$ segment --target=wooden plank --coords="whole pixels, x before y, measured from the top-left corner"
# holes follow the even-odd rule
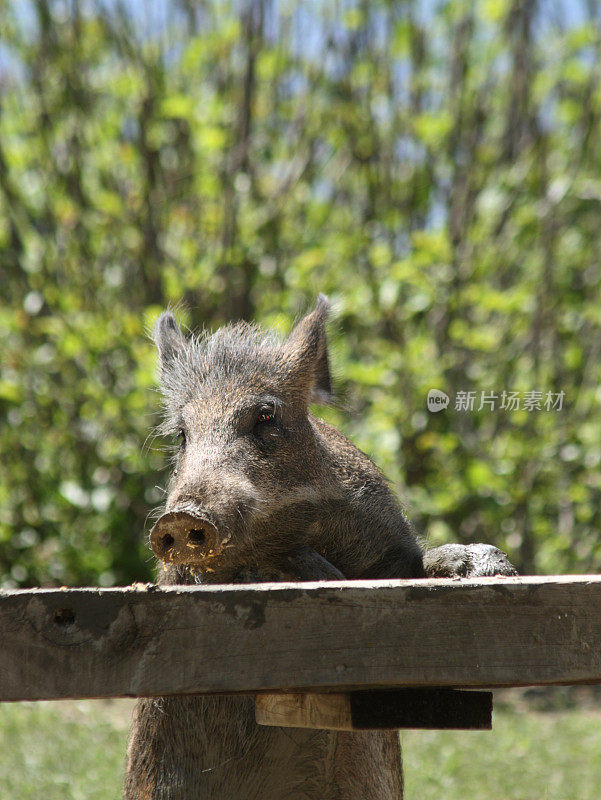
[[[297,691],[412,686],[480,687],[601,682],[601,576],[572,576],[552,578],[485,578],[464,580],[368,581],[192,587],[133,587],[117,589],[26,590],[0,593],[0,700],[293,690]]]
[[[472,691],[460,691],[443,688],[372,690],[337,693],[294,693],[260,694],[255,697],[256,723],[270,726],[344,730],[371,730],[416,728],[423,729],[473,729],[480,730],[492,728],[492,692]]]

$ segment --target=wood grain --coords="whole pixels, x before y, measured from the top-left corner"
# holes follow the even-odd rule
[[[258,694],[255,701],[255,717],[258,724],[282,727],[294,727],[339,730],[352,730],[353,726],[350,699],[350,693],[294,693]]]
[[[412,686],[480,687],[601,682],[601,576],[571,576],[536,578],[485,578],[461,580],[369,581],[161,588],[144,586],[109,589],[28,590],[0,592],[0,700],[5,700],[293,690],[297,691]]]

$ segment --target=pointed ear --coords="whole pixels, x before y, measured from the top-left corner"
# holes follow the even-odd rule
[[[163,369],[167,368],[171,362],[185,349],[186,344],[186,340],[173,315],[169,312],[164,312],[160,316],[155,324],[153,332],[153,338],[156,344],[159,355],[161,367]]]
[[[309,403],[327,403],[333,395],[329,364],[326,331],[326,321],[330,305],[326,296],[321,293],[318,297],[316,308],[301,320],[293,330],[285,344],[291,369],[290,379],[295,382],[307,397]]]

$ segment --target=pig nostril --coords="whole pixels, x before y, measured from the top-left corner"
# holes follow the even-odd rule
[[[173,536],[169,534],[165,534],[160,541],[162,553],[167,553],[173,546],[175,541]]]
[[[150,533],[150,544],[155,555],[164,562],[174,564],[199,563],[207,557],[213,555],[217,539],[217,529],[212,523],[186,511],[174,511],[163,514],[155,524]]]
[[[188,539],[190,544],[195,546],[205,544],[205,532],[201,529],[191,529],[189,532]]]

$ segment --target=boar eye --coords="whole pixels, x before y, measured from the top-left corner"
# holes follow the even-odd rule
[[[180,439],[181,445],[183,447],[185,447],[186,443],[186,434],[184,429],[183,428],[179,428],[177,434]]]
[[[257,425],[273,422],[275,421],[275,410],[273,406],[266,406],[260,409],[257,419]]]

